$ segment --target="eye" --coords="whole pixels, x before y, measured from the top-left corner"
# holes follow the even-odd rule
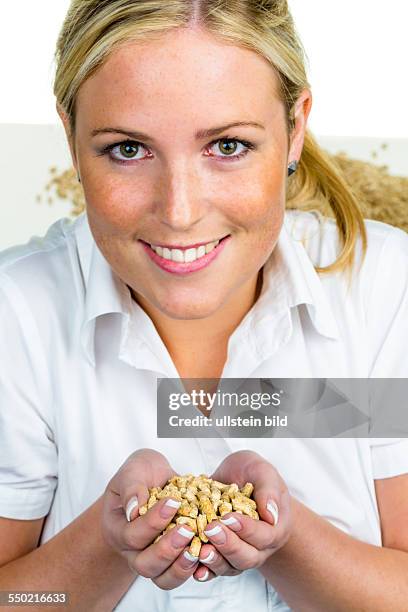
[[[141,159],[141,157],[137,157],[139,150],[144,147],[139,143],[135,141],[125,141],[119,144],[109,145],[106,150],[109,151],[111,157],[119,161],[132,160],[137,159]]]
[[[126,158],[132,158],[136,156],[139,146],[131,143],[125,143],[120,145],[119,146],[119,153]]]
[[[139,161],[153,157],[150,153],[144,156],[137,155],[144,149],[146,150],[145,146],[138,141],[126,140],[121,142],[110,144],[104,147],[99,154],[99,156],[108,155],[112,161],[122,164],[126,164],[133,161]],[[256,149],[256,145],[247,141],[240,140],[236,138],[227,137],[211,142],[208,148],[211,148],[218,144],[221,155],[209,155],[223,161],[234,161],[245,156],[251,149]],[[236,153],[238,147],[242,147],[241,152],[238,148],[238,153]]]
[[[217,145],[219,150],[223,154],[217,157],[222,159],[226,159],[228,158],[234,160],[238,159],[246,155],[250,150],[255,149],[255,144],[235,138],[225,137],[225,138],[216,140],[210,144],[210,147]],[[243,147],[243,150],[238,150],[238,153],[236,153],[237,149],[239,146]]]

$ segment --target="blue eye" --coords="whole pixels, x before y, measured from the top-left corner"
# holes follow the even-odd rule
[[[101,150],[100,156],[107,155],[116,163],[125,164],[141,161],[152,157],[151,154],[146,156],[136,157],[142,149],[146,147],[140,142],[130,140],[126,140],[121,142],[108,145]],[[234,161],[245,156],[250,150],[257,149],[255,144],[235,138],[225,137],[211,142],[208,148],[212,148],[215,145],[219,144],[219,149],[223,155],[212,155],[208,156],[219,160],[226,161]],[[236,153],[238,145],[244,148],[240,152]]]

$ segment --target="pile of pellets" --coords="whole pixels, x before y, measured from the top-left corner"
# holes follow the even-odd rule
[[[332,157],[342,171],[346,180],[353,188],[357,196],[364,217],[384,222],[398,227],[408,232],[408,177],[390,176],[387,165],[379,166],[357,160],[350,160],[345,153],[340,153]]]
[[[49,169],[50,177],[44,188],[44,193],[37,195],[37,202],[41,203],[46,199],[49,204],[53,204],[56,198],[63,200],[69,200],[72,206],[70,213],[73,217],[79,216],[85,210],[85,204],[84,193],[81,184],[78,182],[75,170],[71,168],[61,172],[54,166]]]
[[[362,213],[365,218],[379,220],[401,228],[408,232],[408,177],[401,177],[390,175],[387,166],[378,166],[373,163],[356,160],[351,158],[345,153],[332,154],[328,153],[343,175],[346,181],[352,188],[359,202]],[[54,201],[52,196],[70,200],[72,204],[71,215],[75,217],[82,213],[85,207],[84,195],[81,185],[78,181],[75,171],[71,169],[60,172],[54,167],[50,169],[51,178],[45,187],[50,205]],[[325,215],[332,216],[330,207],[326,206],[320,210]],[[42,201],[44,196],[38,195],[37,200]],[[312,206],[316,208],[315,201]]]
[[[256,502],[251,497],[254,490],[253,484],[248,482],[240,489],[236,483],[226,484],[213,480],[204,474],[197,476],[188,474],[181,476],[174,476],[167,482],[163,488],[155,487],[149,489],[149,501],[139,508],[139,514],[143,515],[163,497],[171,497],[182,502],[172,521],[154,541],[155,543],[166,533],[178,525],[189,525],[195,534],[190,544],[189,551],[191,555],[198,557],[202,544],[209,541],[204,532],[206,527],[211,521],[219,518],[232,511],[247,515],[259,521],[259,515],[256,509]]]

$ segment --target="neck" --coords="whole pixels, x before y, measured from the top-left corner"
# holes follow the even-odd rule
[[[132,297],[150,317],[164,343],[171,354],[195,346],[213,346],[219,343],[225,343],[258,299],[262,289],[263,279],[263,269],[262,267],[256,278],[242,287],[239,295],[235,296],[233,301],[228,301],[213,315],[204,319],[174,319],[166,315],[141,296],[137,294],[129,287]]]

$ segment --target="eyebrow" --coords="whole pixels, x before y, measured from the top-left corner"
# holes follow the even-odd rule
[[[235,121],[237,122],[232,122],[225,125],[208,129],[203,129],[196,132],[195,139],[198,140],[215,136],[233,127],[256,127],[265,130],[265,126],[257,122],[251,121]],[[91,136],[94,137],[100,134],[105,134],[116,133],[123,134],[136,140],[140,139],[146,141],[154,142],[153,138],[142,132],[127,129],[120,127],[106,127],[92,130]]]

